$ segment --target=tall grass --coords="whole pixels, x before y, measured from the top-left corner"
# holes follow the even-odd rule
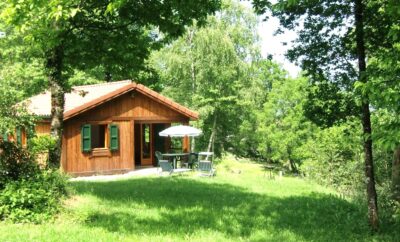
[[[0,241],[179,241],[183,240],[198,241],[370,241],[374,240],[385,241],[400,241],[400,234],[398,230],[387,227],[378,235],[370,235],[363,206],[342,199],[329,190],[298,178],[282,178],[270,179],[265,176],[259,165],[244,161],[238,161],[230,158],[219,164],[216,178],[199,177],[191,174],[184,176],[161,176],[140,177],[109,182],[72,182],[77,194],[66,202],[64,211],[54,222],[41,225],[26,225],[0,224]]]

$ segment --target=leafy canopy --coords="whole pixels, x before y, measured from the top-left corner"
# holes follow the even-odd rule
[[[70,0],[58,0],[42,1],[30,0],[26,1],[12,0],[6,0],[0,4],[0,15],[7,25],[8,30],[15,26],[25,41],[29,42],[29,49],[30,53],[40,57],[48,57],[50,51],[57,46],[62,46],[64,53],[63,59],[64,71],[69,71],[73,68],[88,70],[100,66],[106,72],[113,74],[118,78],[126,77],[131,74],[131,70],[138,70],[143,69],[143,61],[149,54],[151,49],[157,48],[165,42],[182,34],[186,25],[191,24],[193,19],[197,19],[199,23],[203,23],[207,14],[219,9],[219,0],[209,0],[193,1],[183,4],[179,1],[150,1],[145,3],[132,0],[112,0],[104,1],[90,0],[86,1]]]

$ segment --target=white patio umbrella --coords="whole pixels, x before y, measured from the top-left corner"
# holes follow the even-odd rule
[[[186,137],[184,136],[194,137],[199,136],[202,132],[202,131],[196,128],[189,126],[183,125],[179,125],[177,126],[173,126],[166,129],[160,132],[159,133],[160,136],[167,137]]]
[[[189,126],[183,125],[179,125],[177,126],[173,126],[166,129],[160,132],[159,133],[160,136],[167,137],[194,137],[199,136],[202,132],[202,131],[196,128]],[[176,161],[177,157],[174,157],[174,167],[176,167]],[[192,138],[192,146],[194,143],[194,138]],[[169,154],[172,155],[177,155],[175,154]],[[189,146],[189,150],[190,152],[190,148]]]

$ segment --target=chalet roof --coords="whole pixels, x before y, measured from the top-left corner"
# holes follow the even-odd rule
[[[65,94],[64,121],[93,108],[101,104],[134,90],[174,110],[191,119],[198,119],[198,113],[193,111],[150,89],[141,84],[138,84],[129,80],[115,82],[103,83],[91,85],[73,86],[71,92]],[[31,113],[41,116],[50,116],[51,112],[51,95],[49,90],[45,92],[32,97],[25,101],[28,109]]]

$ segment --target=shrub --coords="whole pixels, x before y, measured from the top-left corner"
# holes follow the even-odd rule
[[[4,188],[7,183],[11,181],[26,179],[35,174],[39,172],[39,167],[33,162],[33,157],[25,150],[17,146],[11,142],[1,141],[0,144],[0,190]]]
[[[364,192],[364,169],[362,157],[362,149],[360,136],[356,124],[348,123],[321,130],[315,133],[315,138],[307,140],[307,142],[301,146],[303,162],[301,169],[307,176],[321,184],[333,187],[343,195],[348,196],[358,196],[360,192]]]
[[[52,217],[60,208],[59,204],[61,200],[67,193],[67,182],[66,177],[57,170],[45,169],[40,169],[38,165],[33,161],[33,157],[25,150],[12,143],[0,141],[0,220],[7,220],[15,222],[30,222],[39,223]]]
[[[49,135],[41,135],[43,136],[38,136],[30,139],[28,147],[30,152],[35,155],[39,153],[47,152],[55,147],[56,144],[54,139]]]
[[[398,225],[399,223],[400,225],[400,202],[395,202],[395,205],[394,210],[395,210],[393,214],[394,214],[393,217]]]
[[[49,135],[41,135],[43,136],[38,136],[30,139],[28,145],[29,152],[33,155],[40,166],[44,167],[48,166],[49,150],[51,150],[55,148],[56,144],[55,140]]]
[[[393,198],[393,194],[391,184],[390,182],[384,182],[386,183],[381,183],[376,185],[377,194],[379,199],[378,201],[379,209],[381,217],[385,220],[394,222],[400,225],[400,204],[394,199]]]

